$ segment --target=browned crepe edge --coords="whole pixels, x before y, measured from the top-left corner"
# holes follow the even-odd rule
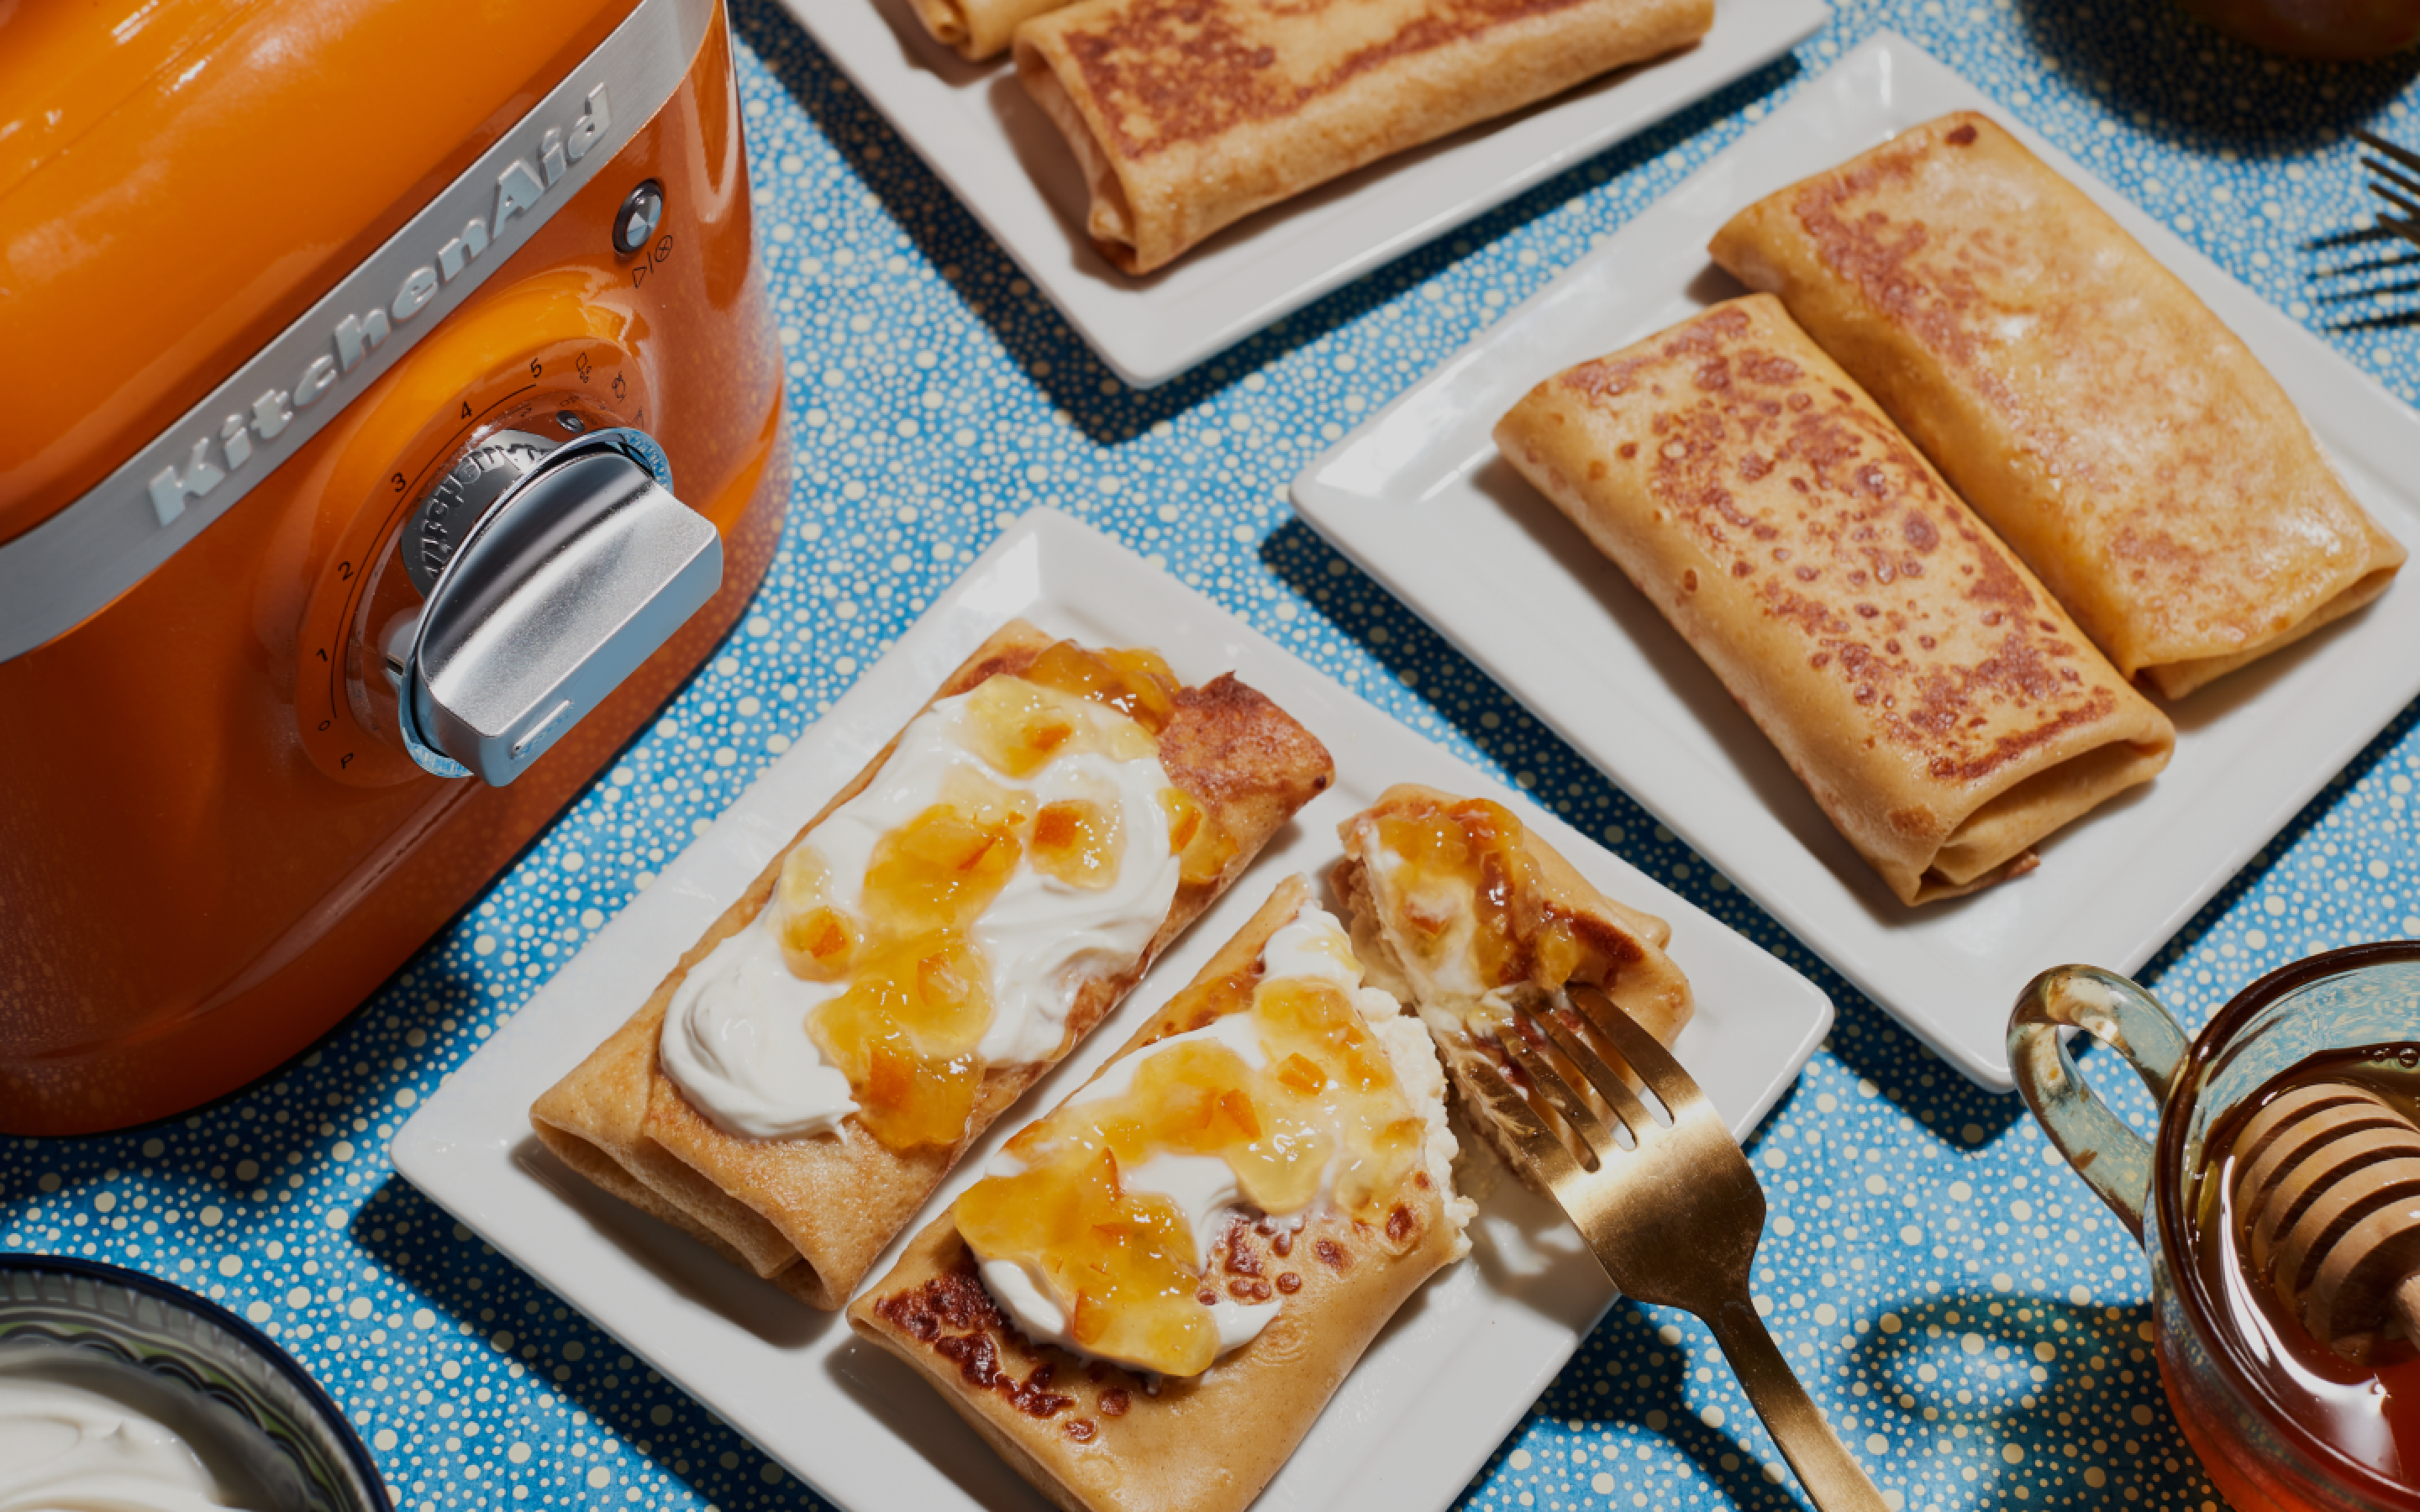
[[[1531,452],[1554,449],[1556,428],[1543,423],[1575,401],[1564,396],[1555,376],[1536,386],[1500,420],[1493,434],[1507,460],[1581,531],[1667,618],[1781,753],[1834,825],[1904,904],[1915,905],[1958,896],[2034,870],[2038,842],[2123,790],[2156,777],[2173,754],[2174,730],[2168,719],[2102,659],[2119,705],[2106,718],[2044,744],[1972,789],[1957,793],[1910,779],[1902,801],[1931,794],[1948,801],[1937,833],[1918,832],[1889,821],[1897,810],[1912,807],[1858,783],[1833,780],[1850,775],[1819,759],[1820,748],[1757,698],[1746,697],[1688,627],[1671,620],[1670,594],[1639,569],[1660,565],[1652,551],[1632,562],[1621,510],[1606,509],[1574,478],[1577,471],[1536,459]],[[2086,793],[2033,805],[2030,825],[2001,825],[1995,855],[1962,858],[1963,880],[1934,872],[1933,859],[1969,820],[2032,779],[2114,744],[2130,745],[2137,757],[2099,773],[2100,783]],[[1760,293],[1713,305],[1675,326],[1642,338],[1598,363],[1665,341],[1675,332],[1734,305],[1771,324],[1774,336],[1804,342],[1794,357],[1836,390],[1861,398],[1886,425],[1896,422],[1794,322],[1777,297]],[[2076,643],[2098,661],[2100,652],[2015,552],[1996,538],[1911,440],[1906,454],[1976,525],[2045,609],[2066,623]],[[1794,662],[1782,669],[1759,665],[1778,686],[1796,684],[1803,674]]]
[[[981,61],[997,55],[1008,48],[1017,26],[1063,5],[1069,0],[908,0],[909,6],[929,35],[970,61]]]
[[[983,55],[974,46],[975,39],[965,7],[959,0],[907,0],[908,8],[919,23],[934,39],[972,60]]]
[[[2149,684],[2165,699],[2174,702],[2246,665],[2295,642],[2365,607],[2383,594],[2400,571],[2403,548],[2363,513],[2371,533],[2396,553],[2392,563],[2376,568],[2311,613],[2275,635],[2228,656],[2147,665],[2137,676]]]
[[[1020,34],[1014,46],[1014,66],[1022,85],[1066,142],[1086,181],[1089,198],[1084,230],[1100,255],[1122,271],[1133,275],[1148,270],[1140,264],[1132,231],[1135,218],[1124,183],[1100,142],[1095,119],[1063,85],[1054,66],[1042,50],[1029,45]]]
[[[575,1171],[613,1195],[706,1242],[719,1253],[767,1279],[796,1264],[798,1254],[770,1225],[719,1192],[699,1193],[705,1183],[687,1166],[644,1136],[644,1078],[649,1075],[663,1009],[656,1004],[639,1013],[532,1106],[532,1124],[543,1143]],[[635,1103],[643,1115],[636,1122],[619,1115],[624,1103]],[[621,1099],[611,1095],[616,1082],[628,1088]],[[693,1214],[711,1211],[717,1221],[710,1223]]]
[[[1013,45],[1020,80],[1069,143],[1093,191],[1086,226],[1101,255],[1130,275],[1156,270],[1238,221],[1371,163],[1559,95],[1603,74],[1680,50],[1702,39],[1713,23],[1714,0],[1597,0],[1496,24],[1461,47],[1419,50],[1375,67],[1353,69],[1349,81],[1317,95],[1293,116],[1233,126],[1161,176],[1148,175],[1110,147],[1110,125],[1083,82],[1064,33],[1134,0],[1079,0],[1019,26]],[[1184,196],[1240,162],[1252,169],[1210,191],[1224,201],[1195,214]]]
[[[2165,765],[2172,747],[2149,750],[2131,743],[2116,740],[2033,774],[1975,810],[1946,838],[1924,874],[1924,888],[1961,889],[1973,887],[1989,874],[1994,881],[2009,864],[2033,854],[2036,843],[2128,788],[2149,780]],[[1938,894],[1919,893],[1918,903]]]
[[[1056,1346],[1033,1344],[1001,1319],[986,1330],[1003,1364],[1021,1379],[1045,1363],[1054,1368],[1048,1390],[1078,1399],[1070,1411],[1044,1421],[1018,1412],[998,1390],[973,1386],[953,1362],[878,1312],[879,1304],[972,1260],[949,1211],[942,1213],[914,1238],[893,1270],[847,1308],[851,1328],[916,1368],[1020,1474],[1065,1512],[1242,1512],[1283,1464],[1375,1335],[1413,1291],[1451,1258],[1455,1236],[1440,1194],[1419,1173],[1404,1182],[1399,1203],[1410,1225],[1401,1241],[1336,1214],[1307,1223],[1284,1259],[1261,1250],[1264,1272],[1292,1271],[1304,1282],[1260,1335],[1218,1360],[1201,1378],[1164,1381],[1157,1396],[1147,1395],[1141,1378],[1118,1366],[1092,1365]],[[1307,880],[1290,876],[1171,1004],[1197,987],[1253,967],[1272,936],[1313,900]],[[1123,1057],[1177,1026],[1164,1008],[1117,1052]],[[1131,1408],[1116,1418],[1098,1411],[1102,1392],[1126,1391]],[[1342,1273],[1317,1257],[1322,1242],[1341,1247],[1349,1259]],[[1091,1443],[1070,1441],[1064,1427],[1077,1417],[1094,1425]],[[1224,1240],[1211,1273],[1223,1275]]]
[[[575,1173],[610,1195],[661,1222],[683,1231],[732,1264],[754,1270],[753,1261],[712,1229],[691,1219],[684,1210],[659,1197],[652,1189],[633,1177],[602,1148],[558,1126],[537,1122],[535,1130],[543,1145]]]

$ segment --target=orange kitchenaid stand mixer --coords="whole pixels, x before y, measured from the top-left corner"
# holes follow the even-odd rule
[[[411,0],[168,0],[114,24],[84,8],[27,7],[0,24],[0,115],[28,129],[0,139],[0,334],[11,393],[0,415],[0,1133],[63,1135],[160,1119],[234,1089],[300,1052],[344,1016],[475,895],[612,758],[728,631],[773,557],[790,479],[778,360],[752,230],[727,23],[717,0],[505,0],[469,10]],[[401,740],[386,637],[415,597],[396,545],[417,504],[503,432],[544,442],[641,431],[661,450],[683,502],[720,535],[721,575],[695,580],[699,607],[614,687],[513,748],[529,765],[505,787],[432,775]],[[75,511],[101,507],[159,514],[165,558],[115,584],[99,568],[54,627],[29,608],[83,561],[41,547]],[[321,353],[217,420],[226,385],[389,255],[422,264],[380,285],[347,327],[306,332]],[[402,245],[447,193],[488,195],[495,208],[420,250]],[[101,498],[157,438],[175,454],[122,500]]]

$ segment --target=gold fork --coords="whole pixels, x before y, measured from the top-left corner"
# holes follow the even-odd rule
[[[2368,186],[2373,193],[2392,204],[2399,215],[2378,214],[2379,227],[2420,246],[2420,156],[2367,131],[2356,130],[2350,134],[2386,161],[2364,157],[2360,165],[2375,177]]]
[[[1750,1270],[1765,1214],[1763,1193],[1743,1153],[1699,1087],[1657,1042],[1598,989],[1575,983],[1568,993],[1581,1028],[1550,1012],[1517,1015],[1538,1037],[1508,1032],[1499,1042],[1528,1088],[1518,1091],[1484,1055],[1474,1051],[1447,1057],[1466,1096],[1489,1116],[1515,1157],[1547,1186],[1621,1291],[1638,1302],[1681,1307],[1708,1323],[1747,1397],[1821,1512],[1886,1512],[1885,1499],[1832,1430],[1764,1327],[1749,1297]],[[1643,1088],[1667,1112],[1668,1122],[1652,1116],[1633,1087]],[[1612,1069],[1606,1052],[1634,1074],[1627,1079]]]
[[[2335,332],[2420,325],[2420,311],[2402,298],[2420,292],[2420,280],[2407,275],[2420,261],[2420,155],[2365,130],[2350,134],[2375,155],[2359,158],[2360,166],[2372,177],[2366,187],[2385,204],[2368,227],[2322,237],[2308,244],[2312,250],[2331,250],[2383,241],[2389,245],[2369,257],[2314,270],[2314,282],[2342,281],[2316,296],[2316,302],[2329,306],[2353,305],[2356,313],[2326,327]],[[2400,281],[2380,283],[2372,274],[2397,273]]]

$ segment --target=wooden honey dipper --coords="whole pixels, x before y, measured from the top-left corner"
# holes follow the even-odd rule
[[[2348,1360],[2366,1365],[2390,1319],[2398,1321],[2403,1337],[2420,1345],[2420,1129],[2372,1090],[2349,1082],[2319,1082],[2292,1088],[2274,1099],[2245,1125],[2236,1139],[2233,1209],[2241,1248],[2252,1269],[2319,1342]]]

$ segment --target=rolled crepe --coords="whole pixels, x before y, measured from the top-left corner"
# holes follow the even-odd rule
[[[1443,1077],[1425,1037],[1406,1020],[1398,1033],[1366,1018],[1410,1110],[1429,1122],[1422,1156],[1362,1220],[1325,1205],[1282,1224],[1234,1222],[1213,1250],[1202,1279],[1232,1296],[1282,1304],[1260,1332],[1197,1376],[1154,1379],[1036,1340],[1014,1328],[987,1288],[953,1212],[939,1217],[911,1241],[897,1266],[847,1308],[853,1329],[913,1366],[1024,1477],[1065,1512],[1243,1512],[1283,1464],[1378,1331],[1419,1285],[1469,1248],[1463,1230],[1476,1208],[1450,1188],[1455,1142],[1443,1119]],[[1268,941],[1311,901],[1308,884],[1294,877],[1094,1078],[1171,1035],[1199,1027],[1262,978]]]
[[[1848,163],[1759,201],[1722,228],[1710,246],[1715,260],[1752,288],[1778,293],[1798,323],[1872,394],[2124,672],[2176,699],[2362,606],[2381,593],[2407,554],[2350,496],[2281,388],[2229,329],[2100,208],[1983,115],[1961,112],[1916,128]]]
[[[1088,232],[1106,257],[1129,274],[1155,270],[1244,216],[1377,160],[1550,97],[1599,74],[1691,44],[1711,26],[1714,0],[1332,0],[1310,7],[1281,0],[1086,0],[1025,23],[1014,41],[1018,72],[1028,89],[1066,137],[1091,185]]]
[[[881,773],[897,743],[886,746],[731,905],[627,1023],[532,1107],[536,1134],[574,1170],[628,1202],[694,1235],[719,1253],[818,1308],[835,1309],[977,1136],[1114,1007],[1161,950],[1234,880],[1276,830],[1332,780],[1332,764],[1321,743],[1266,699],[1228,675],[1175,693],[1175,713],[1157,736],[1157,758],[1170,781],[1199,803],[1232,851],[1212,876],[1181,883],[1159,927],[1137,960],[1121,964],[1094,958],[1084,973],[1057,1053],[1030,1063],[985,1066],[963,1135],[953,1142],[892,1149],[850,1113],[833,1133],[789,1138],[752,1138],[731,1133],[695,1107],[661,1067],[659,1048],[667,1011],[688,974],[768,906],[790,852]],[[1025,671],[1053,640],[1020,621],[997,631],[944,685],[935,701],[971,690],[994,675]]]
[[[930,35],[971,60],[987,58],[1006,50],[1018,24],[1067,4],[1067,0],[911,0],[911,8]]]
[[[2038,841],[2166,764],[2175,741],[2170,722],[2109,665],[2024,567],[1965,506],[1868,396],[1792,322],[1777,300],[1761,294],[1717,305],[1666,332],[1543,382],[1504,417],[1495,434],[1508,459],[1589,534],[1693,646],[1784,757],[1839,830],[1907,904],[1952,896],[2032,869]]]

